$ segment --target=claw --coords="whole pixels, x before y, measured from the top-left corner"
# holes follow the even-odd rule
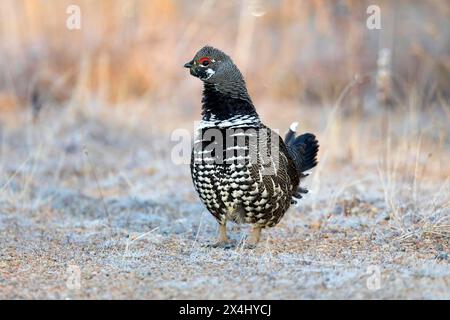
[[[256,244],[246,244],[242,247],[245,249],[252,250],[256,248]]]
[[[205,247],[208,248],[213,248],[230,249],[235,248],[236,245],[235,242],[231,241],[218,241],[218,242],[211,244],[206,244]]]
[[[220,224],[219,227],[219,238],[217,242],[213,244],[209,244],[205,245],[205,247],[210,248],[215,248],[230,249],[235,247],[235,242],[231,240],[228,239],[226,232],[226,224]]]

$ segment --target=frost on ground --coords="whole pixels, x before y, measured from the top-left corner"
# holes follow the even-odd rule
[[[302,199],[299,208],[291,208],[277,227],[264,231],[261,244],[254,250],[242,249],[249,226],[229,226],[230,235],[240,244],[233,250],[213,249],[203,246],[216,238],[217,224],[199,201],[193,189],[188,165],[175,165],[171,160],[170,132],[177,126],[193,131],[191,121],[168,121],[173,110],[158,115],[158,121],[150,116],[130,120],[118,111],[98,111],[82,112],[68,108],[46,113],[35,125],[28,121],[26,115],[18,115],[13,125],[2,123],[0,175],[0,298],[112,299],[125,298],[150,299],[230,299],[417,298],[450,299],[449,236],[449,155],[448,126],[426,116],[412,128],[403,114],[385,137],[377,132],[380,118],[375,116],[359,121],[331,116],[330,110],[310,110],[311,118],[303,127],[317,132],[321,143],[320,164],[305,183],[312,191]],[[268,124],[283,131],[294,117],[302,118],[296,110],[287,108],[284,118],[279,115],[269,117],[270,108],[262,109],[263,118],[278,120]]]

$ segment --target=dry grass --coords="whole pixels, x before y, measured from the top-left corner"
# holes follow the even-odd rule
[[[114,103],[143,98],[148,99],[158,105],[171,98],[179,102],[197,103],[197,99],[186,100],[185,93],[190,92],[193,85],[185,80],[181,68],[183,63],[192,57],[193,53],[206,43],[219,47],[230,53],[248,77],[251,91],[262,96],[285,100],[333,101],[348,81],[357,74],[362,75],[372,74],[376,70],[377,56],[383,47],[392,51],[394,84],[406,95],[409,88],[419,86],[423,105],[446,91],[449,86],[449,20],[450,10],[447,1],[436,0],[425,3],[421,1],[378,1],[382,11],[382,31],[366,29],[366,7],[373,2],[356,0],[334,1],[315,0],[302,2],[290,0],[279,1],[251,0],[232,2],[210,0],[186,2],[173,0],[89,1],[6,0],[2,2],[0,15],[0,75],[1,102],[22,106],[29,103],[31,93],[35,88],[44,100],[58,103],[72,99],[79,103],[85,103],[91,100],[107,100]],[[82,21],[81,30],[71,31],[65,28],[67,16],[66,9],[69,4],[77,4],[81,7]],[[356,89],[365,96],[372,86],[367,82]],[[175,97],[172,93],[175,88],[181,93]],[[363,103],[358,99],[354,105]]]
[[[419,1],[379,2],[385,15],[383,32],[369,32],[364,25],[366,3],[359,1],[264,1],[235,3],[222,1],[79,1],[83,16],[81,32],[64,30],[66,1],[3,1],[0,5],[0,196],[0,298],[419,298],[448,299],[450,275],[448,265],[450,226],[450,142],[449,62],[448,23],[449,8],[446,1],[431,1],[426,5]],[[300,129],[317,133],[321,146],[318,165],[306,182],[311,191],[298,207],[289,211],[279,226],[264,233],[263,242],[256,250],[211,250],[201,246],[215,237],[216,224],[200,203],[191,185],[189,167],[172,163],[170,134],[178,127],[193,131],[193,121],[199,119],[200,83],[188,76],[181,66],[205,42],[228,50],[245,72],[252,96],[264,123],[283,132],[294,119],[300,120]],[[81,269],[81,288],[67,288],[68,267],[74,265]],[[381,273],[381,288],[372,291],[367,284],[369,266],[377,266]],[[390,64],[376,63],[382,47],[390,48],[392,55]],[[232,236],[242,244],[247,227],[231,229]],[[37,111],[32,95],[37,92],[42,108]]]

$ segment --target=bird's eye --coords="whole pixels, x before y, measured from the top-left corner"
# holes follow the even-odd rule
[[[208,66],[211,62],[211,61],[208,57],[204,57],[200,59],[199,62],[200,64],[204,66]]]

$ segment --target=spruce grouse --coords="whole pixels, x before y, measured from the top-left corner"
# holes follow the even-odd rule
[[[213,247],[229,247],[231,243],[227,237],[226,226],[227,221],[253,224],[253,229],[247,243],[247,247],[254,247],[259,240],[262,228],[275,226],[281,219],[292,203],[296,203],[307,190],[299,186],[300,179],[306,176],[304,172],[316,166],[317,162],[318,142],[313,134],[308,133],[295,137],[297,123],[292,124],[283,141],[280,136],[261,122],[249,95],[242,75],[229,56],[216,48],[205,45],[185,67],[190,69],[190,74],[202,80],[204,84],[202,104],[202,118],[196,133],[191,160],[191,172],[194,186],[204,204],[219,223],[219,240]]]

